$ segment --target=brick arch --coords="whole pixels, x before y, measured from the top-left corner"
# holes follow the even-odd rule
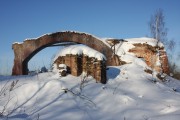
[[[119,62],[115,62],[119,60],[120,59],[113,55],[113,52],[110,47],[107,46],[107,45],[97,38],[91,35],[83,33],[80,33],[67,31],[65,32],[58,32],[50,34],[47,34],[43,36],[36,39],[25,40],[23,43],[14,43],[12,47],[14,51],[14,57],[15,55],[14,61],[14,65],[12,71],[12,75],[24,75],[28,74],[28,63],[31,58],[40,51],[45,48],[55,43],[66,42],[74,42],[84,44],[102,53],[106,56],[107,60],[107,65],[113,65],[111,66],[118,65],[119,65]]]

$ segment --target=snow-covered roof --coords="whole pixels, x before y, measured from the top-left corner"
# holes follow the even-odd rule
[[[102,59],[106,60],[106,57],[101,53],[85,45],[79,44],[77,45],[73,45],[66,47],[63,49],[61,49],[54,59],[55,60],[60,56],[66,56],[66,54],[81,55],[83,54],[88,56],[90,57],[94,57],[98,59],[99,60],[104,60]]]

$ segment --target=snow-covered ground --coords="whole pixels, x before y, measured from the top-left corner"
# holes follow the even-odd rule
[[[0,110],[2,111],[6,103],[7,105],[3,114],[5,115],[9,114],[8,119],[17,120],[23,119],[32,120],[36,119],[43,120],[50,120],[48,119],[57,120],[125,120],[179,120],[180,116],[180,81],[175,80],[170,78],[165,84],[159,81],[155,83],[150,80],[152,80],[152,76],[144,71],[143,67],[133,63],[120,66],[111,66],[107,72],[108,80],[107,84],[96,83],[94,79],[90,76],[86,78],[84,85],[80,85],[83,76],[76,77],[69,75],[66,77],[59,77],[59,75],[51,72],[38,74],[39,75],[29,76],[7,77],[0,77],[0,86],[2,91],[4,85],[6,89],[7,88],[3,95],[0,96]],[[176,86],[177,92],[173,91],[174,86],[175,88]],[[15,85],[13,88],[12,85],[13,80]],[[12,88],[11,91],[8,90]],[[7,104],[8,98],[9,102]]]

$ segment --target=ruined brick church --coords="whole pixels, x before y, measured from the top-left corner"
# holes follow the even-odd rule
[[[143,58],[146,64],[150,67],[154,69],[159,72],[162,71],[168,74],[169,72],[167,55],[163,46],[159,52],[159,56],[157,56],[157,51],[155,46],[151,45],[146,42],[137,42],[133,43],[132,41],[127,41],[120,39],[110,39],[102,40],[89,34],[69,31],[64,32],[58,32],[44,35],[40,37],[33,39],[28,39],[21,43],[14,43],[12,47],[14,51],[15,58],[14,59],[14,65],[12,71],[12,75],[28,75],[28,63],[31,58],[36,54],[43,49],[56,43],[72,42],[74,43],[83,44],[96,51],[92,54],[94,55],[90,54],[92,50],[87,51],[79,53],[80,52],[74,53],[67,53],[63,55],[59,55],[54,62],[57,66],[57,69],[59,64],[65,64],[68,68],[69,73],[75,76],[79,76],[82,72],[86,72],[89,75],[93,76],[97,82],[106,83],[107,80],[106,75],[106,66],[117,66],[122,65],[128,63],[128,62],[122,59],[127,53],[135,55],[136,57]],[[131,46],[128,50],[125,48],[127,51],[120,55],[116,52],[120,47],[121,49],[121,45],[127,46],[129,45]],[[161,66],[156,63],[160,60]]]

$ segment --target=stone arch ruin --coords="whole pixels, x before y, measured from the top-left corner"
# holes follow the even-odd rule
[[[50,34],[47,34],[43,36],[36,39],[30,39],[26,40],[22,43],[14,43],[12,47],[14,51],[15,58],[14,59],[14,65],[12,71],[12,75],[27,75],[28,73],[28,63],[31,58],[40,51],[45,48],[52,45],[52,44],[64,42],[72,42],[84,44],[102,53],[106,56],[107,59],[106,64],[109,65],[114,66],[119,65],[119,58],[113,54],[113,52],[111,48],[107,46],[107,45],[97,38],[91,35],[83,33],[71,32],[72,31],[68,31],[64,32],[58,32]]]

